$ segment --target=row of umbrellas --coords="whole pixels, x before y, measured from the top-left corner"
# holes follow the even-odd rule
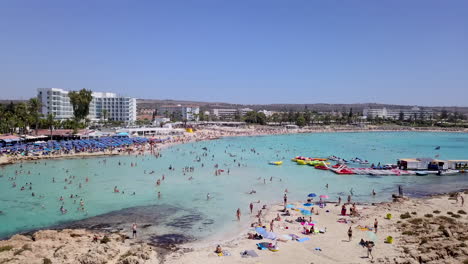
[[[134,137],[136,138],[120,137],[103,137],[96,139],[86,139],[66,140],[56,141],[40,142],[21,144],[16,144],[12,146],[1,147],[0,152],[5,153],[15,153],[30,152],[50,152],[58,150],[68,150],[83,151],[87,149],[97,149],[102,150],[117,147],[127,146],[135,144],[140,144],[148,142],[148,138]]]

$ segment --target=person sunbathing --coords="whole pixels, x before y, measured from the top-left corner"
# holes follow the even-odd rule
[[[222,253],[222,249],[220,245],[217,245],[216,250],[215,248],[215,253],[219,254]]]
[[[279,214],[277,214],[277,218],[276,216],[275,221],[281,221],[281,218]]]

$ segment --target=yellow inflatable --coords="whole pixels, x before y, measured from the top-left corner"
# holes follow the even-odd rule
[[[268,163],[271,165],[282,165],[283,161],[272,161]]]
[[[308,163],[306,161],[302,160],[298,160],[296,161],[298,165],[305,165]]]

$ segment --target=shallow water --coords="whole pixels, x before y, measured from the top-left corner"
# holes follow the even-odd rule
[[[317,170],[309,166],[300,166],[288,160],[295,156],[325,157],[335,155],[348,159],[356,156],[374,163],[395,163],[397,158],[410,157],[433,157],[438,153],[441,159],[468,159],[468,134],[454,133],[388,132],[370,132],[366,133],[325,133],[251,137],[239,137],[180,145],[162,151],[163,156],[157,159],[151,155],[61,160],[51,160],[12,165],[0,169],[0,224],[0,237],[28,230],[54,226],[113,212],[81,223],[85,226],[111,222],[113,227],[130,229],[129,223],[137,222],[143,231],[163,243],[168,239],[203,238],[214,236],[230,231],[234,233],[249,220],[245,216],[239,224],[235,219],[235,211],[240,208],[244,216],[248,214],[248,204],[252,201],[262,200],[261,204],[282,201],[283,190],[288,187],[290,200],[304,199],[308,193],[327,194],[334,201],[340,194],[344,200],[352,188],[355,201],[387,201],[400,183],[410,195],[418,196],[460,189],[468,187],[468,175],[446,176],[382,176],[336,175],[328,171]],[[214,175],[214,164],[219,164],[219,169],[230,170],[230,174]],[[59,210],[61,205],[60,196],[64,196],[64,206],[69,213],[62,215]],[[284,160],[283,166],[270,166],[267,161]],[[17,188],[12,188],[10,177],[15,177],[15,171],[21,171],[16,177]],[[183,166],[194,166],[196,171],[183,174]],[[159,187],[155,183],[163,174],[167,177]],[[81,198],[85,204],[85,211],[77,210]],[[63,180],[74,175],[71,185]],[[255,195],[245,194],[253,189],[257,190]],[[123,192],[113,193],[114,185]],[[376,198],[370,195],[373,188],[377,193]],[[69,198],[70,194],[79,195],[76,199]],[[175,166],[175,171],[168,170],[169,165]],[[131,167],[130,162],[137,162],[137,167]],[[32,190],[24,184],[32,182]],[[161,191],[161,200],[157,196],[157,191]],[[205,198],[208,192],[211,197],[210,201]],[[199,156],[202,162],[194,161]],[[21,186],[25,186],[26,190],[20,191]],[[255,212],[260,205],[255,203]],[[440,150],[435,150],[435,146],[441,146]],[[152,169],[156,173],[148,174]],[[53,176],[57,182],[52,183]],[[87,176],[90,182],[85,182]]]

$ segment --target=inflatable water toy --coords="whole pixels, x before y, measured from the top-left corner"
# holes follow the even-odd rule
[[[272,165],[282,165],[283,161],[270,161],[269,164]]]
[[[315,169],[325,170],[329,170],[330,169],[326,166],[320,165],[316,166],[315,165]]]
[[[302,160],[298,160],[296,161],[298,165],[305,165],[308,163],[306,161]]]

